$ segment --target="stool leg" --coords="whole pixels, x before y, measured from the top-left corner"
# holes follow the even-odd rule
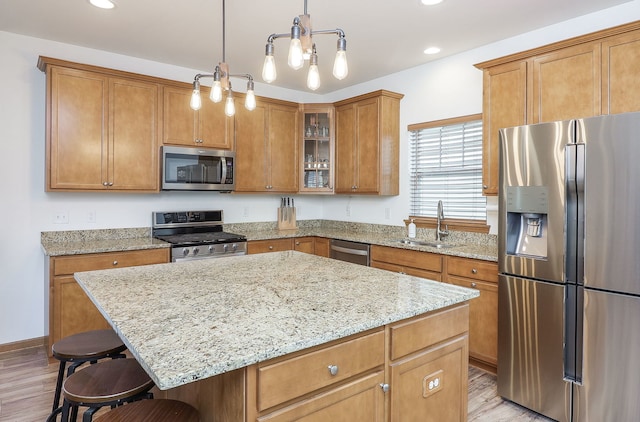
[[[82,422],[92,422],[92,420],[93,414],[100,408],[97,408],[91,407],[84,412]]]
[[[70,403],[65,399],[64,401],[63,399],[61,422],[68,422],[69,420]]]
[[[53,413],[59,406],[61,393],[62,381],[63,383],[64,374],[66,363],[65,361],[60,361],[57,380],[56,385],[52,410]]]
[[[78,407],[77,405],[72,405],[71,408],[71,414],[69,420],[70,421],[64,421],[62,422],[66,422],[73,421],[71,422],[75,422],[77,421]]]

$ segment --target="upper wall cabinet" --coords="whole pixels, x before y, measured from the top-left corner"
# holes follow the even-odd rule
[[[307,104],[302,106],[301,149],[301,169],[300,192],[309,193],[333,193],[334,155],[333,105]]]
[[[236,137],[236,192],[257,192],[294,193],[298,191],[298,104],[260,98],[257,102],[256,110],[250,111],[246,110],[240,99],[236,99],[236,113],[235,117]]]
[[[185,84],[184,86],[164,86],[164,104],[163,145],[177,145],[223,149],[233,149],[234,129],[234,119],[226,116],[224,112],[224,101],[216,103],[209,100],[208,93],[203,89],[202,95],[203,99],[201,109],[197,111],[192,110],[189,105],[193,87]]]
[[[135,75],[72,63],[40,57],[38,67],[47,74],[46,117],[46,191],[53,191],[158,191],[159,179],[158,156],[160,84],[135,78]]]
[[[382,90],[335,103],[336,135],[336,146],[335,193],[350,194],[395,195],[399,194],[399,119],[400,101],[404,95]]]
[[[484,130],[483,159],[483,194],[497,196],[499,167],[498,146],[498,130],[505,127],[567,119],[588,117],[604,114],[640,111],[640,21],[638,21],[505,57],[477,64],[477,68],[483,70],[483,126]]]

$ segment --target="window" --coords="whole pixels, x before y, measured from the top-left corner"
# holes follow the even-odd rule
[[[409,126],[410,134],[410,209],[411,217],[436,217],[437,202],[443,200],[445,219],[472,220],[484,223],[486,219],[486,199],[482,194],[482,122],[480,114]]]

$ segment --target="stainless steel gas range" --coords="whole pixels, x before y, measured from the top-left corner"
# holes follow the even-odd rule
[[[243,255],[247,254],[246,236],[223,231],[223,210],[211,210],[209,211],[189,211],[153,212],[152,236],[172,244],[171,253],[172,262],[198,259],[217,258],[228,256]]]

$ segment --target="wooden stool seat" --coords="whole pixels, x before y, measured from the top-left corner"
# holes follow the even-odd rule
[[[152,399],[133,402],[116,408],[96,418],[94,422],[197,422],[200,420],[198,411],[194,408],[186,403],[177,400],[161,399]]]
[[[155,384],[136,360],[130,359],[117,359],[99,362],[74,373],[64,381],[62,389],[64,399],[62,414],[62,421],[68,420],[70,409],[73,413],[71,418],[74,418],[78,406],[85,406],[90,408],[84,412],[83,421],[90,421],[92,416],[101,406],[115,406],[127,402],[152,397],[149,391]]]
[[[77,368],[87,362],[94,363],[101,359],[110,358],[122,358],[126,357],[122,352],[126,351],[126,346],[113,330],[109,329],[103,330],[95,330],[76,334],[63,338],[52,345],[52,353],[53,357],[60,361],[52,409],[52,413],[47,420],[55,420],[55,415],[61,412],[63,408],[59,407],[62,385],[65,375],[65,369],[68,362],[70,364],[67,370],[67,377],[74,373]]]

